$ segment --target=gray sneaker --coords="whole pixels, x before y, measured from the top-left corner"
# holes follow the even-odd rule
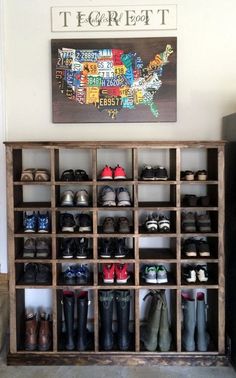
[[[159,265],[159,267],[158,265],[156,270],[157,274],[157,277],[156,282],[161,284],[162,283],[167,283],[168,281],[167,275],[167,271],[165,267],[163,265]]]
[[[74,199],[76,207],[77,206],[88,206],[89,204],[89,196],[87,190],[83,189],[78,190],[75,194]]]
[[[116,206],[116,196],[115,192],[113,188],[109,186],[104,186],[102,189],[101,194],[101,198],[100,203],[101,201],[102,206]]]
[[[73,206],[74,202],[74,192],[71,190],[67,190],[63,192],[61,196],[61,206]]]
[[[182,230],[185,232],[196,232],[196,223],[195,214],[190,212],[186,213],[183,213],[182,216]]]
[[[156,266],[154,265],[150,266],[145,266],[143,278],[145,279],[146,283],[157,283],[157,277]]]
[[[106,233],[114,233],[115,231],[115,225],[114,218],[110,217],[106,217],[104,220],[102,228],[103,228],[103,232]]]
[[[119,187],[117,190],[117,206],[131,206],[130,194],[129,193],[127,189],[123,187]]]

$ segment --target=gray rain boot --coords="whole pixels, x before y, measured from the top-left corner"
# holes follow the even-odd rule
[[[147,318],[147,322],[145,326],[141,326],[141,328],[140,337],[144,344],[145,348],[149,351],[155,351],[157,348],[158,339],[157,341],[161,315],[162,302],[159,291],[155,290],[150,290],[150,292],[142,299],[145,300],[150,294],[152,297],[151,304]]]
[[[159,348],[161,352],[165,352],[169,351],[171,343],[172,338],[169,327],[168,314],[168,308],[165,295],[165,291],[161,289],[161,297],[162,301],[161,316],[159,330]]]
[[[183,346],[185,350],[189,352],[194,351],[195,351],[195,342],[194,338],[196,322],[195,304],[195,300],[189,297],[188,294],[182,293],[182,297],[184,301],[183,308],[183,321],[184,325],[183,336]]]
[[[206,331],[206,306],[204,298],[204,294],[203,292],[199,292],[198,294],[197,292],[197,350],[203,352],[207,351],[208,346],[209,342],[209,336],[207,332]]]

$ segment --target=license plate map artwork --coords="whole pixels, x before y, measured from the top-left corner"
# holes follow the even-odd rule
[[[74,48],[70,46],[63,46],[57,49],[57,54],[55,68],[55,75],[54,79],[57,84],[57,89],[64,97],[65,101],[73,102],[82,109],[87,108],[87,113],[92,112],[102,113],[107,122],[121,119],[121,115],[127,114],[127,118],[129,112],[136,113],[137,119],[139,111],[145,109],[149,114],[149,120],[156,121],[162,113],[159,107],[159,93],[165,85],[165,71],[175,53],[173,46],[169,43],[166,43],[162,51],[157,50],[152,52],[152,57],[147,61],[137,52],[134,49],[130,50],[119,48]]]

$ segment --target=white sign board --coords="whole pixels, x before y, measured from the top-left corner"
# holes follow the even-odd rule
[[[92,31],[106,31],[147,30],[167,30],[176,29],[177,25],[177,5],[144,5],[142,6],[120,6],[110,7],[106,6],[92,7],[51,7],[52,25],[52,31],[56,32]]]

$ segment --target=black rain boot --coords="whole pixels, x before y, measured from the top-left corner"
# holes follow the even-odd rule
[[[74,331],[74,293],[70,291],[67,291],[63,292],[63,298],[64,316],[65,320],[66,338],[65,346],[66,350],[73,350],[75,347],[73,335]]]
[[[83,291],[78,295],[77,300],[77,350],[82,351],[86,350],[88,346],[89,342],[89,332],[87,329],[87,324],[88,304],[88,293],[87,291]]]
[[[101,324],[100,335],[101,348],[104,350],[111,350],[113,347],[113,336],[112,327],[113,309],[114,291],[112,290],[102,290],[100,291],[99,292],[99,300],[100,320]]]
[[[118,332],[118,346],[120,350],[126,350],[129,348],[130,340],[129,327],[130,305],[130,291],[128,290],[118,290],[120,291],[116,291],[115,297],[116,301],[117,315],[118,329],[117,334]]]

